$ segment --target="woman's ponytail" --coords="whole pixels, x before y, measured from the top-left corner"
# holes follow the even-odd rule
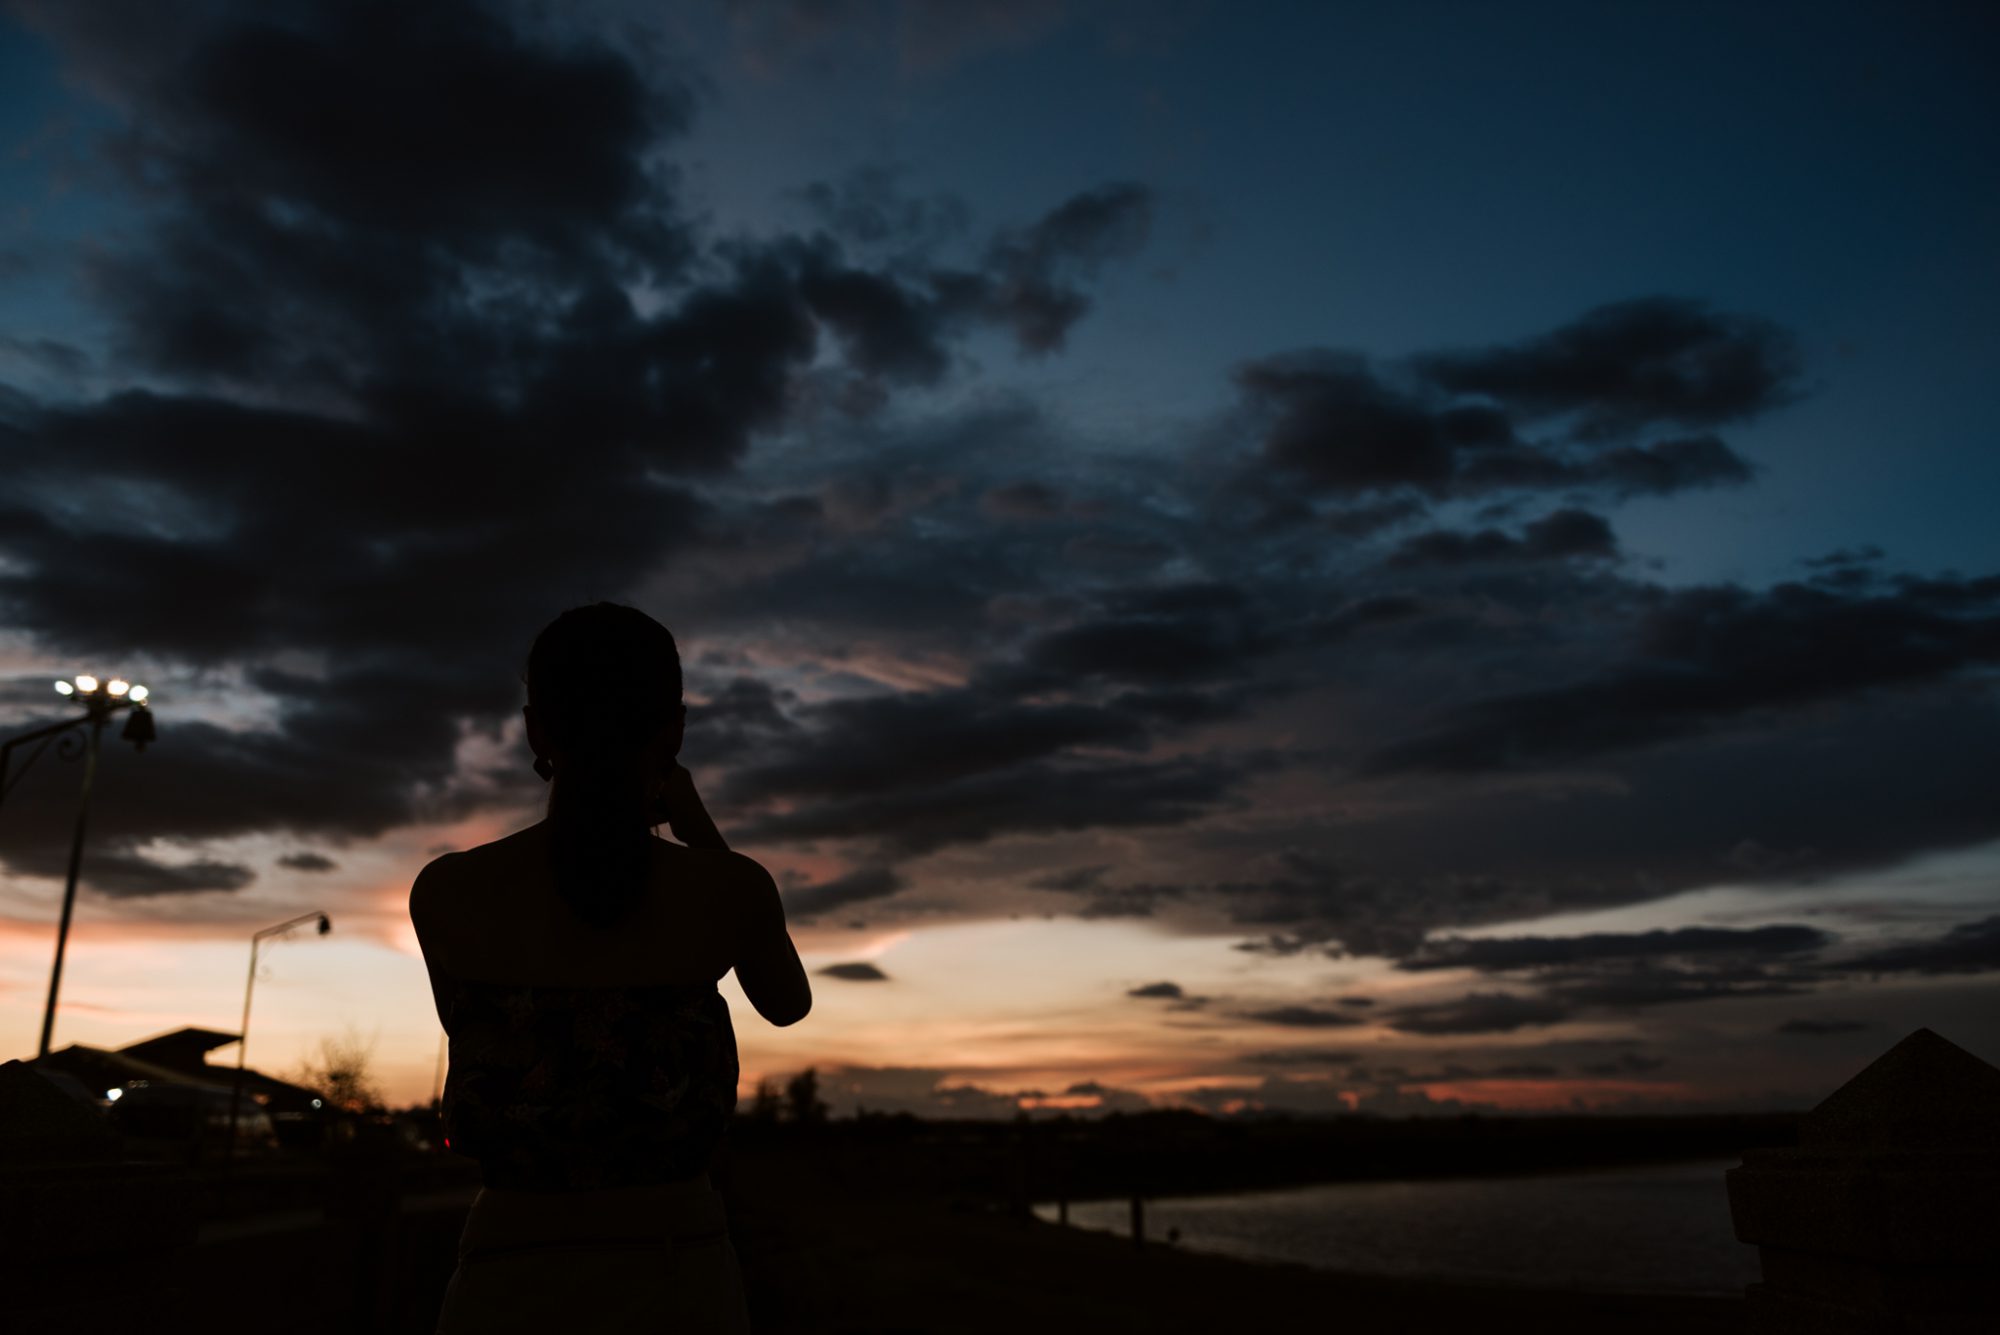
[[[529,700],[547,742],[563,756],[549,810],[551,868],[558,895],[585,921],[602,928],[624,920],[645,890],[651,841],[648,748],[660,728],[676,718],[683,689],[677,647],[666,627],[634,608],[601,602],[565,612],[540,633],[531,649],[526,677]]]

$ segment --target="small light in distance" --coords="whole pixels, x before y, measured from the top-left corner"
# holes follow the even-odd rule
[[[149,688],[143,685],[133,685],[130,690],[130,699],[135,702],[143,702],[149,698]]]
[[[115,1102],[120,1099],[125,1091],[122,1088],[114,1087],[106,1090],[105,1095],[108,1100]]]
[[[78,675],[75,679],[75,686],[78,691],[88,694],[96,691],[99,683],[94,676],[86,675]]]
[[[69,680],[59,680],[54,683],[54,687],[57,692],[65,696],[74,695],[75,687]]]
[[[130,688],[129,683],[119,678],[113,678],[106,685],[107,692],[114,697],[123,697]]]

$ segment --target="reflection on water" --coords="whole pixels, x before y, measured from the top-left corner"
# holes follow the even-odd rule
[[[1733,1238],[1723,1178],[1733,1159],[1527,1177],[1331,1184],[1276,1192],[1147,1200],[1145,1226],[1148,1240],[1164,1239],[1169,1229],[1179,1229],[1182,1247],[1257,1259],[1292,1261],[1344,1272],[1444,1278],[1570,1289],[1735,1293],[1757,1278],[1756,1251]],[[1128,1201],[1073,1202],[1071,1224],[1129,1235]],[[1037,1205],[1036,1215],[1053,1223],[1055,1206]]]

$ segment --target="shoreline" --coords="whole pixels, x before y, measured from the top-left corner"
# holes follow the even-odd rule
[[[1496,1291],[1517,1295],[1536,1295],[1559,1299],[1572,1296],[1675,1300],[1682,1299],[1734,1301],[1743,1297],[1743,1292],[1735,1289],[1661,1289],[1606,1287],[1561,1287],[1524,1281],[1516,1282],[1487,1277],[1467,1277],[1448,1274],[1403,1274],[1350,1270],[1264,1256],[1214,1250],[1180,1242],[1149,1238],[1143,1245],[1146,1250],[1216,1259],[1251,1267],[1294,1268],[1333,1280],[1363,1286],[1380,1283],[1429,1291],[1456,1290],[1468,1295]],[[1065,1225],[1037,1217],[1035,1223],[1062,1232],[1072,1232],[1106,1238],[1130,1248],[1130,1235],[1072,1223]]]
[[[1401,1183],[1481,1182],[1579,1176],[1677,1164],[1733,1161],[1731,1167],[1741,1163],[1741,1154],[1726,1155],[1704,1152],[1614,1160],[1595,1160],[1582,1164],[1493,1169],[1488,1171],[1454,1170],[1431,1174],[1402,1171],[1385,1174],[1351,1174],[1323,1176],[1277,1185],[1202,1186],[1140,1193],[1141,1199],[1149,1201],[1274,1194],[1332,1186]],[[1030,1203],[1031,1209],[1065,1200],[1072,1204],[1130,1201],[1132,1193],[1088,1190],[1063,1197],[1042,1197]]]
[[[1719,1209],[1724,1172],[1736,1159],[1704,1156],[1572,1169],[1388,1179],[1369,1178],[1245,1190],[1217,1190],[1144,1197],[1143,1245],[1260,1264],[1298,1264],[1317,1272],[1358,1280],[1395,1279],[1419,1284],[1667,1298],[1740,1298],[1756,1276],[1752,1250],[1740,1247],[1733,1260],[1725,1255],[1726,1214],[1717,1214],[1708,1246],[1674,1254],[1648,1274],[1645,1267],[1627,1268],[1627,1259],[1644,1253],[1622,1248],[1602,1266],[1545,1264],[1541,1257],[1462,1248],[1421,1228],[1411,1234],[1402,1219],[1387,1226],[1406,1245],[1372,1246],[1335,1227],[1311,1246],[1313,1220],[1367,1207],[1353,1192],[1376,1188],[1411,1189],[1415,1201],[1434,1189],[1443,1208],[1456,1201],[1455,1189],[1499,1186],[1509,1191],[1549,1182],[1561,1194],[1599,1182],[1662,1182],[1675,1192],[1713,1180]],[[1040,1223],[1132,1244],[1130,1198],[1100,1196],[1072,1201],[1035,1201],[1028,1209]],[[1244,1217],[1269,1207],[1293,1226],[1244,1226]],[[1219,1215],[1202,1207],[1222,1203]]]
[[[1741,1328],[1743,1298],[1727,1294],[1599,1292],[1341,1272],[1292,1261],[1224,1255],[1156,1241],[1137,1247],[1128,1238],[1012,1213],[971,1208],[934,1197],[849,1194],[756,1164],[740,1163],[726,1194],[757,1330],[792,1335],[898,1330],[1017,1335],[1022,1328],[1061,1331],[1141,1330],[1208,1334],[1254,1321],[1335,1314],[1366,1332],[1430,1332],[1465,1328],[1544,1335],[1660,1335],[1700,1328],[1708,1335],[1730,1335]]]

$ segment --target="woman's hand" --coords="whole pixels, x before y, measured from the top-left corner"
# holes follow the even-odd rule
[[[727,850],[728,846],[708,814],[695,788],[690,770],[675,761],[670,763],[658,789],[658,802],[653,815],[656,823],[665,822],[676,838],[688,847]]]

